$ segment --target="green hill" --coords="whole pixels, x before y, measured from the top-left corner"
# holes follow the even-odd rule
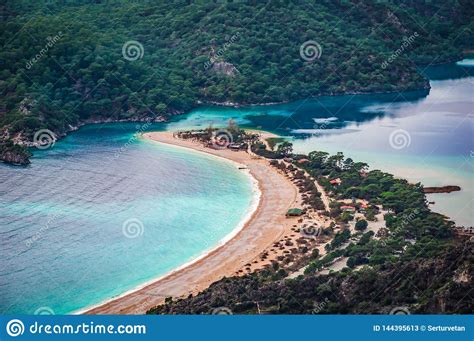
[[[454,241],[437,257],[405,260],[393,263],[388,263],[376,268],[367,267],[357,271],[346,271],[325,275],[308,275],[289,280],[271,281],[262,273],[255,273],[239,277],[226,278],[216,282],[198,295],[184,299],[167,300],[166,304],[149,310],[148,314],[211,314],[214,309],[224,306],[235,314],[257,314],[259,310],[264,314],[386,314],[393,313],[395,307],[413,314],[472,314],[473,303],[467,295],[472,277],[472,242]]]
[[[106,120],[159,120],[189,110],[201,102],[263,103],[287,101],[325,94],[400,91],[426,88],[428,84],[418,71],[416,64],[439,63],[459,59],[463,48],[468,47],[472,36],[472,7],[467,0],[457,1],[326,1],[292,0],[276,1],[135,1],[65,0],[61,1],[3,0],[0,5],[1,74],[0,81],[0,157],[6,160],[5,153],[13,150],[9,141],[31,141],[34,133],[41,129],[49,129],[59,137],[84,122]]]

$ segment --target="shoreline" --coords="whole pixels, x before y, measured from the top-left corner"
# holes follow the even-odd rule
[[[162,275],[120,295],[113,297],[93,306],[86,307],[76,311],[72,314],[143,314],[149,309],[164,302],[166,297],[182,297],[197,293],[205,289],[214,282],[224,277],[230,277],[245,264],[254,259],[272,243],[279,238],[285,229],[284,224],[286,210],[296,201],[298,192],[296,186],[271,168],[267,160],[253,158],[245,152],[236,152],[228,150],[217,150],[206,148],[195,142],[175,139],[171,132],[153,132],[143,134],[143,138],[170,146],[194,151],[217,157],[223,161],[230,162],[239,168],[243,166],[253,182],[254,190],[258,191],[252,202],[248,212],[237,226],[223,239],[215,247],[166,274]],[[282,212],[274,214],[276,209]],[[292,224],[289,220],[285,224]]]
[[[303,100],[305,98],[296,98],[294,99],[277,102],[251,103],[233,103],[198,100],[191,109],[185,112],[176,110],[168,115],[159,115],[154,118],[129,118],[119,119],[103,118],[89,119],[80,122],[61,133],[53,132],[57,140],[63,139],[71,133],[87,125],[107,123],[164,123],[168,122],[171,116],[183,115],[187,114],[200,107],[205,106],[211,106],[229,108],[241,108],[264,107],[286,104]],[[397,93],[394,89],[393,91],[350,91],[338,93],[322,93],[314,97],[331,97],[351,95],[373,95]],[[21,137],[15,137],[14,143],[29,150],[34,147],[31,141]],[[5,158],[0,158],[0,162],[19,167],[25,167],[31,163],[29,155],[25,162],[19,163],[14,163]],[[431,87],[431,80],[426,79],[427,82],[419,88],[401,91],[403,92],[430,91]],[[440,63],[443,64],[452,64],[450,63]]]
[[[91,310],[98,308],[110,302],[121,298],[145,288],[150,285],[166,278],[200,261],[217,250],[235,237],[245,228],[246,224],[250,221],[257,210],[260,204],[262,193],[258,181],[252,176],[250,172],[245,172],[250,179],[252,186],[252,198],[251,203],[246,213],[236,226],[214,246],[209,249],[204,251],[197,256],[187,261],[181,265],[155,278],[151,279],[120,294],[106,299],[98,303],[74,311],[68,314],[76,315],[86,314]],[[232,160],[215,155],[204,153],[207,156],[217,157],[219,161],[229,163],[236,167],[246,166]],[[180,148],[189,151],[189,148],[187,148],[162,142],[162,143],[173,148]],[[196,150],[191,152],[196,152],[203,153],[203,152]],[[148,137],[144,139],[150,140]]]
[[[69,125],[69,129],[59,134],[55,132],[57,140],[61,139],[83,126],[91,124],[128,122],[131,123],[148,123],[152,122],[159,123],[168,122],[171,116],[182,115],[187,114],[199,107],[204,106],[211,106],[233,108],[243,108],[262,107],[286,104],[303,100],[303,98],[292,98],[292,99],[274,102],[254,103],[244,103],[220,102],[197,99],[193,106],[187,111],[175,110],[165,115],[159,115],[154,118],[128,118],[118,119],[106,118],[86,119],[85,121],[79,122],[74,126]],[[350,95],[372,95],[396,93],[401,91],[392,90],[390,91],[374,90],[376,91],[350,91],[330,93],[320,93],[314,97],[332,97]],[[403,90],[404,93],[409,92],[426,91],[428,95],[432,88],[431,84],[432,80],[422,73],[420,73],[423,77],[425,81],[423,85],[415,89]],[[10,158],[6,158],[0,154],[0,162],[8,164],[17,167],[27,167],[30,163],[31,155],[19,163],[10,161]],[[454,58],[450,60],[432,64],[434,66],[455,64],[469,57],[469,53],[463,53],[463,55]],[[13,139],[14,144],[21,146],[27,149],[33,148],[30,141],[23,137],[18,136]]]
[[[196,257],[189,260],[183,264],[157,277],[147,281],[123,293],[106,299],[96,304],[74,311],[70,313],[75,315],[84,314],[91,310],[98,308],[110,302],[121,298],[138,291],[146,287],[178,272],[198,262],[219,249],[221,247],[234,238],[245,228],[246,224],[250,221],[257,210],[260,204],[262,193],[258,181],[252,175],[250,172],[246,172],[252,183],[252,194],[253,192],[251,203],[246,213],[233,230],[223,238],[214,246],[209,249],[204,251]],[[194,150],[191,152],[197,152],[209,156],[218,158],[220,162],[224,162],[229,163],[238,168],[245,165],[217,155],[206,153],[198,150]],[[184,147],[163,142],[158,142],[174,148],[179,148],[189,151],[189,148]],[[155,142],[152,138],[145,137],[144,139]]]
[[[192,109],[193,110],[202,106],[213,106],[220,107],[241,109],[257,107],[275,106],[280,105],[301,101],[302,101],[306,98],[298,98],[276,102],[250,103],[219,102],[211,101],[200,101],[197,106]],[[401,92],[395,90],[385,91],[381,90],[379,91],[348,91],[339,93],[335,92],[321,93],[315,96],[315,98],[357,95],[376,95],[393,94]],[[424,86],[414,89],[400,91],[404,93],[409,92],[427,91],[431,90],[431,84],[429,79],[425,79],[428,81],[424,85]],[[439,65],[456,63],[456,61],[452,62],[436,64],[431,65]]]

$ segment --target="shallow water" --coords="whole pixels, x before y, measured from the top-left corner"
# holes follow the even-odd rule
[[[231,108],[205,107],[195,110],[185,117],[169,124],[168,129],[174,130],[189,127],[203,127],[210,124],[223,126],[229,118],[244,126],[268,130],[292,139],[295,152],[306,153],[315,150],[322,150],[332,153],[340,151],[355,160],[366,162],[374,169],[381,169],[409,179],[413,182],[421,182],[426,186],[457,185],[462,186],[462,191],[448,194],[430,194],[427,199],[434,202],[433,209],[450,217],[460,225],[474,225],[474,131],[473,120],[474,60],[467,59],[455,64],[441,65],[422,70],[430,79],[431,87],[430,91],[420,91],[386,94],[332,96],[320,97],[279,105],[235,109]]]
[[[367,112],[380,111],[384,113],[382,117],[366,122],[346,122],[345,129],[323,130],[307,138],[295,140],[295,150],[299,152],[308,152],[315,149],[319,149],[334,153],[340,151],[354,159],[366,162],[373,168],[385,170],[415,182],[420,182],[426,186],[459,185],[463,191],[446,194],[429,194],[428,201],[434,201],[433,210],[451,217],[460,225],[473,225],[474,199],[474,159],[472,154],[474,149],[474,128],[473,124],[472,77],[453,80],[431,81],[432,88],[429,95],[421,100],[398,103],[374,103],[362,109]]]
[[[248,212],[253,196],[251,180],[231,164],[206,156],[134,138],[132,133],[142,129],[134,124],[117,123],[83,127],[46,151],[35,151],[32,165],[26,168],[18,168],[0,164],[0,312],[5,313],[68,313],[120,294],[180,266],[215,246],[234,229]],[[148,130],[171,130],[224,125],[231,119],[243,126],[268,130],[292,138],[296,152],[319,150],[332,152],[343,151],[345,155],[368,163],[372,166],[429,186],[446,185],[461,185],[462,192],[429,195],[429,201],[435,201],[434,209],[451,217],[459,224],[473,225],[473,153],[474,149],[472,93],[474,82],[471,59],[458,64],[439,66],[425,70],[431,79],[432,90],[397,94],[322,97],[280,105],[245,108],[202,107],[187,114],[175,117],[171,123],[152,125]]]
[[[86,127],[59,142],[50,150],[36,154],[29,168],[0,167],[0,241],[1,245],[0,308],[1,313],[38,313],[52,311],[57,314],[70,312],[122,293],[174,269],[215,246],[238,225],[249,209],[253,196],[253,185],[249,178],[232,164],[210,156],[161,145],[150,141],[133,139],[128,143],[135,125],[122,124]]]

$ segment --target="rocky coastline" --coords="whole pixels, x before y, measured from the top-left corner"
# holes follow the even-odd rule
[[[9,136],[8,132],[5,132],[0,140],[0,162],[2,162],[16,166],[28,166],[31,162],[29,159],[32,155],[28,148],[32,148],[41,146],[40,142],[31,141],[33,140],[24,134],[20,133],[12,137]],[[158,116],[154,118],[146,117],[134,117],[126,119],[96,118],[85,120],[75,125],[69,125],[67,130],[61,133],[53,132],[51,138],[55,141],[60,139],[66,137],[68,133],[78,130],[81,127],[90,124],[117,123],[122,122],[137,122],[144,123],[165,122],[169,120],[166,116]],[[183,114],[183,112],[175,112],[171,115]]]
[[[7,128],[0,135],[0,161],[14,165],[19,165],[24,166],[30,164],[29,158],[32,154],[28,150],[28,148],[39,146],[37,142],[31,141],[31,138],[21,133],[10,138]],[[62,132],[53,132],[56,140],[63,138],[69,133],[76,130],[85,125],[90,124],[112,123],[125,122],[168,122],[169,116],[180,115],[186,113],[182,111],[173,111],[165,115],[160,115],[154,118],[146,117],[133,117],[124,119],[102,118],[93,118],[82,121],[76,125],[70,125],[66,131]],[[242,107],[269,106],[289,103],[291,101],[286,101],[259,103],[238,103],[230,101],[223,102],[209,101],[202,101],[200,100],[196,102],[196,106],[203,105],[213,105],[217,106],[238,108]],[[392,93],[390,92],[375,92],[350,91],[341,93],[338,92],[322,93],[318,96],[358,95],[369,94],[375,94]],[[430,87],[429,81],[425,80],[424,84],[417,90],[429,91]],[[5,147],[11,140],[16,148]]]

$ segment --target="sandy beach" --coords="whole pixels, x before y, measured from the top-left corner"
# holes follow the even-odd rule
[[[171,145],[187,148],[225,158],[239,164],[241,168],[246,168],[258,183],[261,194],[257,209],[239,232],[226,243],[190,265],[161,278],[137,290],[111,300],[84,312],[88,314],[143,314],[149,309],[164,302],[165,297],[186,297],[191,294],[195,294],[205,289],[214,282],[224,277],[232,276],[240,272],[249,262],[255,264],[261,253],[291,230],[295,219],[286,219],[285,214],[290,207],[298,205],[299,199],[297,187],[286,177],[268,164],[267,160],[253,156],[244,151],[218,150],[207,148],[198,143],[174,138],[172,132],[154,132],[144,134],[144,138]]]

